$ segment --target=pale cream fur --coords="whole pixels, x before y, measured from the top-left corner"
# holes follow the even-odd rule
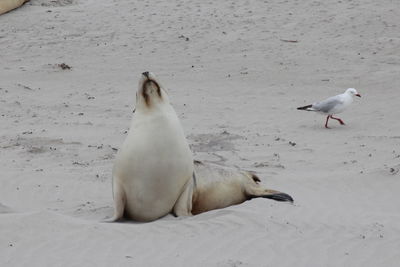
[[[136,221],[150,221],[160,218],[173,211],[177,215],[191,215],[191,201],[187,201],[191,195],[192,186],[193,162],[192,155],[178,117],[169,102],[168,95],[153,75],[144,73],[140,81],[137,96],[136,110],[127,137],[118,152],[113,170],[113,186],[115,209],[113,220],[118,220],[124,215]]]
[[[196,214],[215,209],[223,208],[241,203],[252,198],[260,197],[271,198],[278,195],[286,197],[284,201],[290,201],[291,197],[286,194],[275,190],[268,189],[261,185],[258,177],[251,172],[228,168],[215,164],[195,161],[196,184],[193,196],[193,204],[192,213]]]
[[[30,1],[28,0],[0,0],[0,15],[10,11],[21,6],[22,5],[26,2]]]

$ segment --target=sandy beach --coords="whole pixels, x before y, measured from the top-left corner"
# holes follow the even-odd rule
[[[400,262],[400,125],[399,121],[400,73],[400,5],[394,0],[289,1],[221,1],[43,0],[32,0],[19,8],[0,16],[0,266],[210,266],[214,267],[302,266],[306,267],[371,266],[397,267]],[[168,216],[150,223],[125,222],[105,224],[101,221],[113,214],[111,175],[114,158],[126,135],[134,107],[138,80],[142,71],[153,71],[162,82],[180,119],[195,159],[256,172],[266,187],[290,194],[295,200],[293,204],[260,199],[186,218]],[[348,87],[355,87],[361,95],[340,117],[347,125],[330,120],[331,129],[324,129],[325,116],[295,109],[343,92]]]

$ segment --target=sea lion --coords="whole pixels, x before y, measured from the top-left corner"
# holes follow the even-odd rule
[[[21,6],[22,5],[26,2],[30,1],[28,0],[0,0],[0,15]]]
[[[152,221],[171,213],[177,216],[188,216],[241,203],[247,200],[260,197],[283,201],[293,202],[293,198],[288,194],[265,188],[260,184],[260,180],[254,173],[229,168],[214,164],[193,160],[192,154],[177,116],[169,101],[168,95],[154,75],[148,72],[144,72],[139,82],[139,87],[136,96],[136,107],[128,134],[117,154],[113,170],[113,191],[115,212],[113,217],[107,221],[116,221],[124,217],[139,221]]]
[[[285,193],[263,187],[260,183],[260,178],[253,173],[225,167],[220,165],[203,162],[195,160],[195,187],[193,191],[192,206],[191,214],[195,215],[210,210],[224,208],[233,205],[239,204],[247,200],[260,197],[267,198],[279,201],[284,201],[293,202],[293,198],[289,195]]]
[[[141,77],[136,97],[136,107],[127,137],[117,154],[113,169],[113,191],[115,211],[111,221],[116,221],[124,216],[137,221],[153,221],[171,212],[178,216],[191,216],[192,203],[193,177],[194,167],[192,153],[190,149],[180,122],[174,110],[169,101],[168,94],[153,74],[145,71]]]

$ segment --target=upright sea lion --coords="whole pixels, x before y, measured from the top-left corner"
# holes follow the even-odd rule
[[[171,212],[178,216],[191,215],[193,182],[192,178],[194,170],[193,157],[179,120],[169,101],[167,93],[152,73],[144,72],[139,82],[139,86],[136,96],[136,108],[127,137],[117,154],[113,170],[113,189],[115,212],[112,221],[117,220],[124,216],[137,221],[153,221]]]

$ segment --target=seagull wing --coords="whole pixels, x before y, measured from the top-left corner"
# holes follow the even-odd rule
[[[334,109],[335,109],[335,107],[342,105],[344,101],[343,100],[340,94],[336,96],[334,96],[322,101],[314,103],[312,106],[312,108],[313,110],[325,113],[328,113]]]

